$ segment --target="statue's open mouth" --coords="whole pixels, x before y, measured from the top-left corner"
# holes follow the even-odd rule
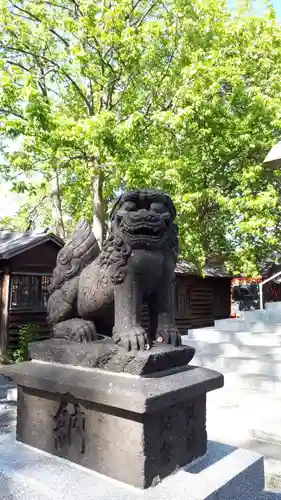
[[[145,223],[139,224],[131,224],[124,221],[121,223],[122,228],[122,232],[125,232],[129,236],[133,238],[139,237],[144,238],[157,239],[162,238],[166,231],[166,227],[165,223],[161,221],[160,223],[154,224]]]

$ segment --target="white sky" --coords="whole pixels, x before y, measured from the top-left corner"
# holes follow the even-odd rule
[[[21,195],[10,191],[10,185],[6,182],[2,181],[0,188],[0,218],[7,216],[13,216],[19,209],[25,198]]]

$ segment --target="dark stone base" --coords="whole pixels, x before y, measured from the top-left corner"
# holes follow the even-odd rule
[[[98,368],[118,373],[129,373],[133,375],[146,375],[155,373],[166,370],[170,370],[187,365],[193,359],[195,352],[195,348],[187,346],[175,347],[168,345],[160,344],[149,350],[136,352],[128,352],[116,345],[111,339],[105,337],[100,340],[90,343],[80,343],[73,341],[52,338],[41,342],[35,342],[29,345],[29,352],[32,359],[84,367]]]
[[[17,364],[4,369],[6,375],[10,376],[19,386],[18,401],[17,439],[31,446],[72,461],[85,467],[132,485],[142,488],[149,487],[206,452],[207,437],[205,428],[206,418],[206,392],[223,386],[223,375],[200,367],[187,367],[173,374],[148,378],[104,372],[100,370],[75,368],[56,364],[32,361]]]
[[[202,395],[189,401],[171,406],[165,413],[161,411],[142,415],[76,399],[68,395],[61,398],[44,392],[24,388],[20,388],[17,430],[17,440],[50,453],[59,456],[106,475],[141,488],[146,488],[172,473],[178,468],[205,454],[207,441],[205,428],[206,396]]]

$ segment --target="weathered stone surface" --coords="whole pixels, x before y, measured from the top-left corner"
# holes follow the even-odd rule
[[[205,453],[207,440],[205,427],[206,419],[206,393],[223,385],[222,375],[203,368],[191,367],[183,367],[174,373],[166,375],[161,372],[155,377],[142,377],[125,374],[110,373],[106,371],[66,366],[61,364],[32,361],[7,367],[4,372],[19,384],[18,403],[17,439],[32,446],[62,457],[126,483],[143,488],[153,485],[179,468]]]
[[[74,398],[81,399],[138,413],[148,413],[168,408],[174,404],[193,398],[223,386],[223,376],[217,372],[201,367],[186,366],[172,374],[154,377],[142,377],[125,374],[116,374],[96,369],[90,369],[66,366],[60,364],[33,361],[19,363],[5,368],[4,374],[13,378],[17,385],[57,394],[71,394]]]
[[[60,251],[57,257],[57,262],[49,289],[50,294],[47,307],[49,322],[52,326],[55,337],[78,341],[95,341],[98,334],[113,335],[114,340],[128,351],[144,350],[147,345],[151,345],[159,336],[164,343],[179,346],[181,342],[181,337],[175,325],[174,296],[174,273],[178,251],[178,229],[175,221],[176,211],[171,198],[164,192],[153,189],[135,189],[120,196],[116,201],[111,212],[107,238],[104,243],[100,253],[96,239],[89,224],[84,220],[79,221],[71,238]],[[149,327],[147,333],[140,323],[142,304],[146,302],[149,312]]]
[[[135,375],[147,375],[166,370],[171,370],[178,367],[186,365],[190,362],[193,357],[195,352],[194,348],[188,346],[180,347],[175,347],[164,344],[160,344],[151,349],[146,351],[128,352],[117,346],[110,338],[103,338],[92,343],[82,343],[72,342],[68,340],[51,338],[42,342],[35,342],[29,345],[29,351],[32,359],[78,366],[97,368],[120,373],[129,373]]]
[[[111,477],[141,488],[146,488],[162,479],[206,452],[205,407],[206,399],[205,395],[171,406],[165,413],[159,411],[147,414],[139,414],[75,399],[68,395],[61,398],[57,395],[24,388],[19,389],[19,406],[17,430],[17,439],[32,446],[64,458]]]

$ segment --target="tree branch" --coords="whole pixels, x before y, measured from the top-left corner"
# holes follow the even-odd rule
[[[11,3],[11,4],[14,8],[27,15],[28,17],[29,15],[29,20],[32,19],[38,22],[42,23],[42,19],[30,12],[25,9],[22,8],[15,4]],[[52,28],[47,28],[48,30],[49,31],[57,37],[60,41],[64,43],[66,47],[69,47],[69,42]]]
[[[152,98],[158,95],[160,88],[163,82],[167,75],[172,61],[174,57],[175,53],[177,49],[177,45],[175,45],[174,49],[171,55],[170,56],[165,70],[160,78],[155,90],[151,92],[151,98]],[[152,106],[152,101],[150,100],[149,104],[145,113],[145,116],[148,116],[150,110]]]
[[[18,67],[23,70],[27,72],[30,72],[32,69],[32,67],[28,68],[21,64],[22,63],[15,62],[11,60],[7,60],[6,62],[7,64],[12,65]]]
[[[95,42],[95,48],[101,60],[104,65],[105,66],[109,67],[109,68],[114,75],[116,73],[114,69],[110,63],[110,62],[104,59],[104,55],[103,55],[101,50],[100,49],[100,45],[98,40],[96,36],[93,36],[93,38]]]
[[[112,108],[116,107],[121,101],[124,96],[124,94],[128,88],[130,83],[133,79],[136,74],[134,71],[131,75],[129,75],[128,79],[121,93],[120,97],[116,100],[112,106]]]
[[[26,121],[26,120],[23,115],[18,112],[14,111],[8,109],[0,108],[0,113],[3,113],[5,115],[7,114],[12,115],[16,117]]]
[[[145,19],[147,16],[159,2],[161,0],[156,0],[156,1],[152,3],[149,7],[144,13],[139,20],[132,24],[134,26],[139,27]]]
[[[68,0],[75,6],[77,13],[79,13],[82,17],[83,15],[83,14],[81,10],[80,11],[80,7],[78,1],[74,0]]]
[[[137,0],[134,5],[132,1],[132,6],[131,10],[127,16],[125,16],[125,21],[128,21],[131,17],[133,13],[142,0]]]
[[[7,50],[8,50],[25,54],[30,56],[39,60],[42,59],[57,68],[69,81],[76,89],[80,96],[83,100],[85,103],[87,107],[89,112],[91,112],[91,108],[90,103],[89,103],[87,98],[75,80],[55,61],[46,57],[46,56],[34,53],[34,52],[20,48],[7,45],[7,46],[2,47]]]
[[[60,9],[65,10],[69,12],[74,15],[75,13],[69,8],[61,4],[61,5],[51,2],[44,0],[44,3],[51,6],[52,7],[56,7]]]
[[[93,79],[89,78],[90,95],[91,104],[92,114],[94,114],[94,94],[93,89],[92,80]]]

